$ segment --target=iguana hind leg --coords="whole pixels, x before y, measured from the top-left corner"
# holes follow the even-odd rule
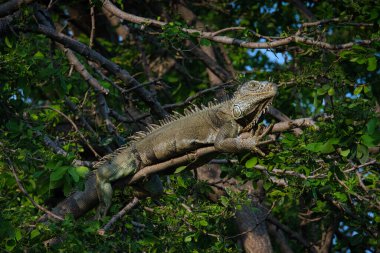
[[[137,169],[137,164],[135,155],[128,149],[118,154],[108,161],[104,162],[100,164],[96,171],[96,188],[99,200],[99,205],[97,215],[98,219],[105,216],[112,203],[112,194],[113,192],[111,183],[117,180],[125,177],[134,173]]]
[[[96,216],[97,219],[99,219],[107,214],[112,202],[112,197],[113,191],[112,186],[110,182],[105,180],[99,179],[98,175],[97,177],[97,181],[96,188],[98,195],[99,200],[99,204]]]

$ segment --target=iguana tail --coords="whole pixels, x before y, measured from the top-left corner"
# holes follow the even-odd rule
[[[89,174],[85,183],[85,187],[84,191],[76,191],[61,202],[54,208],[52,210],[53,213],[62,217],[68,214],[73,214],[74,218],[78,218],[82,216],[86,213],[93,208],[98,205],[99,201],[98,196],[96,189],[96,172],[94,171]],[[49,217],[46,214],[39,218],[37,222],[42,222],[47,221]]]
[[[53,213],[62,217],[66,216],[68,214],[72,214],[75,219],[80,217],[84,215],[89,211],[94,208],[99,204],[99,200],[97,191],[96,186],[96,171],[91,171],[87,178],[84,191],[77,191],[72,194],[62,201],[55,207],[52,210]],[[159,197],[163,192],[163,187],[158,175],[151,175],[149,180],[145,180],[141,183],[135,186],[134,195],[140,198],[143,198],[149,196],[155,197]],[[46,222],[49,218],[47,214],[45,214],[38,219],[37,222]],[[126,183],[120,182],[119,186],[124,187]]]

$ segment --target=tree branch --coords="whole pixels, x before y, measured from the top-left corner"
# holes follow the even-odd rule
[[[24,4],[28,4],[34,1],[35,0],[11,0],[4,3],[0,4],[0,18],[4,17],[15,12],[20,9],[20,7]]]
[[[293,42],[306,44],[307,45],[313,45],[323,49],[336,50],[348,49],[355,45],[368,45],[375,41],[380,41],[380,37],[372,40],[363,40],[352,42],[340,44],[332,44],[324,42],[314,40],[310,38],[303,37],[296,35],[289,36],[284,38],[268,42],[252,42],[231,37],[214,35],[214,32],[206,32],[195,29],[187,28],[181,28],[181,31],[192,35],[196,35],[197,37],[224,44],[232,45],[236,45],[245,48],[257,49],[261,49],[274,48],[282,46],[287,45]],[[137,16],[123,11],[118,8],[114,5],[108,0],[103,1],[103,8],[104,8],[118,17],[127,21],[145,26],[151,26],[161,28],[165,27],[167,23],[160,21],[152,19]]]
[[[126,213],[136,206],[139,202],[139,199],[136,197],[134,197],[132,201],[126,205],[123,209],[111,218],[111,219],[103,228],[98,230],[98,234],[100,235],[104,235],[107,230],[118,220],[123,217]]]
[[[55,30],[43,25],[38,25],[37,29],[29,29],[29,31],[38,33],[43,34],[55,41],[60,43],[78,53],[84,56],[97,62],[104,68],[116,75],[117,77],[130,86],[135,89],[136,92],[140,97],[151,109],[154,113],[162,117],[166,116],[167,112],[163,108],[150,92],[143,88],[139,82],[130,75],[127,71],[123,69],[119,66],[106,58],[97,52],[91,49],[87,46],[61,33],[56,32]]]

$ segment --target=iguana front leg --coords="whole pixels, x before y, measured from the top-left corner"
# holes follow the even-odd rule
[[[258,146],[266,144],[272,142],[271,140],[263,141],[262,140],[272,129],[273,125],[269,125],[263,132],[260,126],[254,133],[247,136],[248,133],[244,133],[236,137],[237,133],[237,129],[238,129],[234,123],[228,123],[228,125],[223,126],[217,136],[214,145],[216,149],[222,152],[227,152],[232,153],[240,151],[243,151],[247,150],[256,152],[263,156],[265,155]]]
[[[240,141],[239,146],[240,150],[248,150],[253,151],[261,155],[261,156],[265,156],[265,154],[259,147],[259,146],[268,144],[269,143],[273,142],[273,140],[266,140],[262,141],[262,140],[272,129],[274,125],[273,123],[266,128],[264,130],[264,127],[260,126],[257,130],[253,132],[253,129],[251,132],[251,136],[250,136],[246,138],[241,138]]]

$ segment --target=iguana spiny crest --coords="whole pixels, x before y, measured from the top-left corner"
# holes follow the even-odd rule
[[[231,104],[231,108],[230,111],[233,118],[237,121],[244,119],[249,120],[249,124],[244,124],[245,126],[242,132],[250,130],[257,122],[262,114],[265,113],[268,108],[272,103],[274,98],[277,93],[277,85],[271,82],[251,80],[245,83],[238,88],[231,99],[219,103],[211,102],[206,106],[204,105],[198,106],[193,104],[185,109],[183,114],[176,112],[162,120],[159,121],[159,124],[152,124],[148,125],[146,130],[137,132],[131,137],[132,140],[137,141],[143,138],[150,133],[172,122],[185,117],[189,117],[195,113],[225,104]]]
[[[159,124],[152,124],[148,125],[146,130],[137,132],[129,138],[134,142],[141,140],[151,133],[173,122],[193,115],[200,112],[222,106],[223,107],[228,107],[223,111],[236,121],[242,126],[240,132],[245,132],[250,130],[257,122],[262,114],[265,113],[268,108],[272,103],[277,91],[277,85],[271,82],[251,80],[243,84],[236,90],[231,99],[219,103],[211,102],[206,106],[204,105],[198,106],[193,104],[184,110],[183,114],[175,112],[164,119],[159,121]],[[114,151],[114,152],[102,158],[99,162],[94,165],[94,169],[100,167],[131,145],[127,144]]]

